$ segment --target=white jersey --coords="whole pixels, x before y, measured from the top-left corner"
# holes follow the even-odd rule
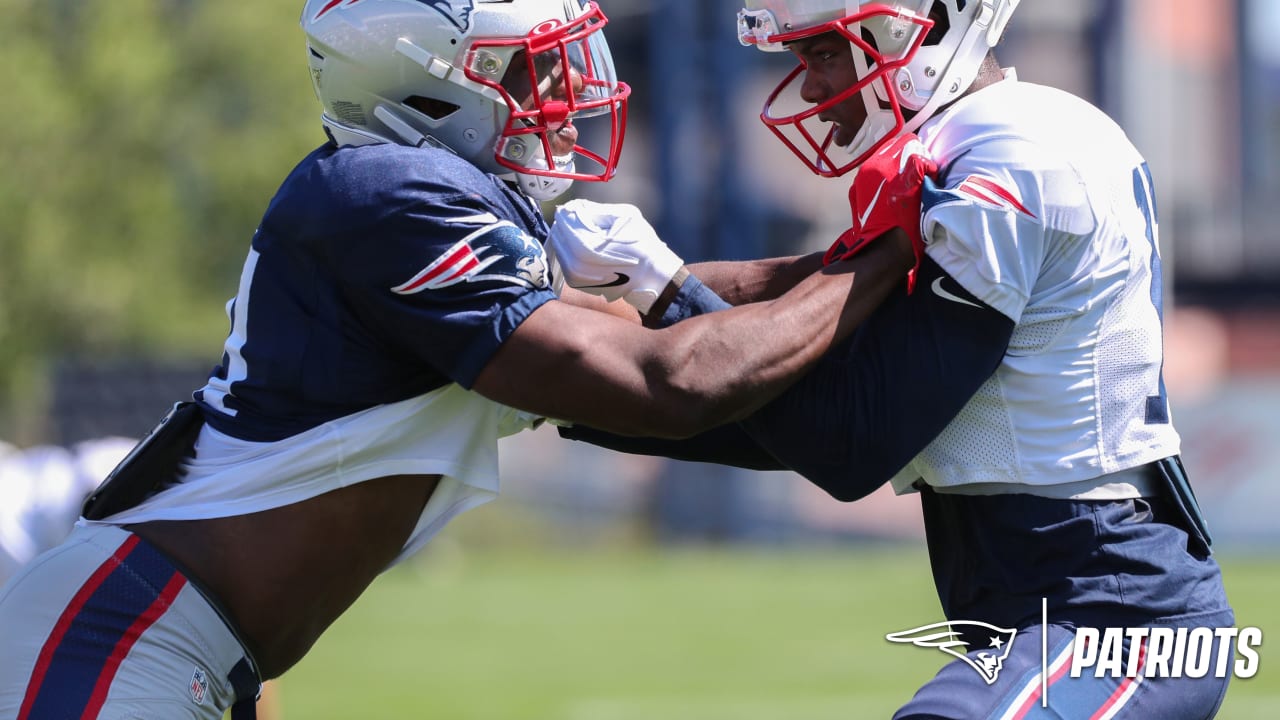
[[[1052,493],[1052,487],[1094,479],[1179,453],[1179,438],[1171,423],[1163,389],[1161,291],[1154,192],[1144,159],[1113,120],[1086,102],[1060,90],[1019,82],[1011,71],[1005,80],[968,96],[923,126],[918,134],[941,169],[940,193],[926,192],[921,220],[927,253],[964,288],[1017,323],[1002,364],[944,430],[892,480],[897,492],[907,492],[918,479],[944,491]],[[922,286],[916,292],[943,290]]]

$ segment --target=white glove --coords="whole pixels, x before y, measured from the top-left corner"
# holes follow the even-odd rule
[[[628,204],[604,204],[578,199],[557,208],[547,247],[567,285],[612,301],[621,298],[645,315],[683,264],[682,259],[669,249],[635,206]]]

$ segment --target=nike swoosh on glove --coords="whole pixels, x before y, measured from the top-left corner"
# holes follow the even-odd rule
[[[902,228],[910,238],[917,263],[908,276],[908,292],[914,289],[916,272],[923,256],[924,246],[921,231],[921,200],[924,181],[938,172],[938,166],[928,155],[916,134],[908,133],[897,138],[872,156],[859,167],[849,193],[853,224],[851,228],[843,233],[825,254],[823,263],[827,265],[853,257],[871,242],[894,228]]]
[[[557,208],[546,248],[569,286],[610,300],[623,299],[645,315],[684,263],[661,239],[635,206],[628,204],[606,204],[577,199]]]

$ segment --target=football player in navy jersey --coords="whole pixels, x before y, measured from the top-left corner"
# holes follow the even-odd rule
[[[1143,157],[1114,122],[1079,97],[1020,80],[991,54],[1018,2],[1014,0],[749,0],[737,19],[743,45],[795,54],[800,64],[768,98],[762,118],[814,174],[837,178],[857,169],[850,195],[854,226],[823,256],[693,266],[692,273],[718,293],[647,308],[635,304],[626,283],[601,289],[601,279],[645,260],[652,239],[602,243],[595,232],[557,221],[550,242],[569,284],[612,299],[624,298],[658,325],[773,296],[787,288],[792,270],[859,254],[887,227],[900,227],[924,246],[909,280],[846,342],[777,399],[741,422],[679,443],[619,437],[576,425],[562,434],[627,451],[797,471],[841,500],[854,500],[890,481],[898,493],[920,493],[935,584],[955,642],[966,649],[898,712],[896,718],[1205,718],[1214,716],[1228,685],[1231,643],[1211,646],[1213,673],[1188,677],[1182,650],[1141,629],[1230,628],[1234,622],[1210,540],[1181,463],[1162,376],[1161,274],[1153,184]],[[1123,674],[1069,676],[1075,627],[1138,628],[1125,643]],[[882,170],[887,158],[925,177],[918,204]],[[560,212],[592,216],[594,208],[581,203]],[[992,626],[985,636],[966,636],[973,622]]]
[[[897,230],[852,261],[794,280],[792,290],[776,299],[653,331],[607,311],[603,300],[569,290],[559,298],[543,246],[549,230],[537,202],[555,197],[576,180],[608,180],[620,156],[629,88],[615,77],[598,6],[582,0],[308,0],[301,15],[307,55],[328,141],[300,162],[279,187],[253,237],[234,298],[227,306],[230,328],[221,362],[191,402],[180,403],[89,498],[76,528],[64,543],[34,560],[0,591],[0,718],[217,718],[250,716],[260,680],[284,674],[381,572],[418,549],[451,518],[497,495],[497,439],[551,418],[628,434],[682,438],[745,417],[784,389],[871,313],[914,262],[910,242]],[[709,291],[651,243],[645,260],[601,284],[628,283],[631,302],[647,308],[660,298],[690,305]],[[653,236],[641,217],[621,211],[585,219],[599,238]],[[599,146],[579,144],[577,124],[602,124]]]

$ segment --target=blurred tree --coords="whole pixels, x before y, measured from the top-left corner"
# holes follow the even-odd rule
[[[225,330],[224,303],[234,292],[245,248],[277,183],[308,150],[322,142],[297,19],[298,0],[262,0],[251,3],[215,3],[186,0],[4,0],[6,19],[0,26],[0,81],[6,106],[0,149],[0,436],[23,443],[40,441],[39,412],[47,395],[48,369],[63,356],[198,355],[214,361]]]

